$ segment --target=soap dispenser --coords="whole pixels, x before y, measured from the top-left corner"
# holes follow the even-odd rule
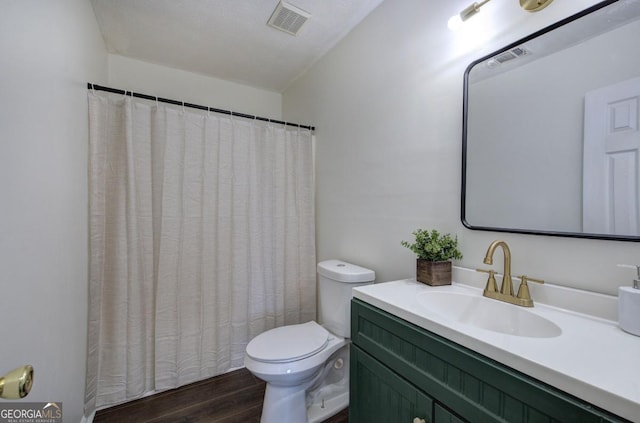
[[[640,336],[640,265],[618,265],[621,267],[636,268],[637,276],[633,281],[632,286],[624,286],[619,288],[619,293],[618,304],[619,308],[618,312],[619,322],[621,329],[636,336]]]

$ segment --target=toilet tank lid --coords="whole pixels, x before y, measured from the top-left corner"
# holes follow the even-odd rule
[[[348,283],[371,282],[375,280],[375,271],[339,260],[328,260],[318,263],[317,270],[319,274],[332,280]]]

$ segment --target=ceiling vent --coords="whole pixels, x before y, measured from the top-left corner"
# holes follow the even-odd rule
[[[498,67],[503,64],[512,60],[520,58],[527,55],[531,54],[531,52],[523,47],[516,47],[491,58],[485,63],[488,68],[493,69]]]
[[[309,13],[283,1],[280,1],[271,16],[267,23],[268,25],[292,35],[297,35],[297,34],[302,26],[311,16]]]
[[[517,47],[510,50],[506,51],[499,55],[495,57],[495,60],[501,64],[506,62],[520,57],[529,54],[528,50],[521,47]]]

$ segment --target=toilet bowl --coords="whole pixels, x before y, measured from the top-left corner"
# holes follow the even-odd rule
[[[373,283],[375,276],[374,271],[337,260],[329,260],[318,264],[319,283],[318,290],[318,322],[313,321],[271,329],[255,337],[247,345],[244,362],[247,369],[267,383],[263,405],[261,423],[316,423],[334,415],[348,405],[348,374],[350,323],[350,304],[352,287]]]

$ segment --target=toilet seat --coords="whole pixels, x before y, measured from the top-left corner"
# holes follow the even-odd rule
[[[246,352],[248,356],[255,360],[267,363],[285,363],[304,359],[313,355],[323,349],[327,345],[329,338],[329,331],[313,321],[302,324],[288,325],[269,330],[257,336],[247,344]]]

